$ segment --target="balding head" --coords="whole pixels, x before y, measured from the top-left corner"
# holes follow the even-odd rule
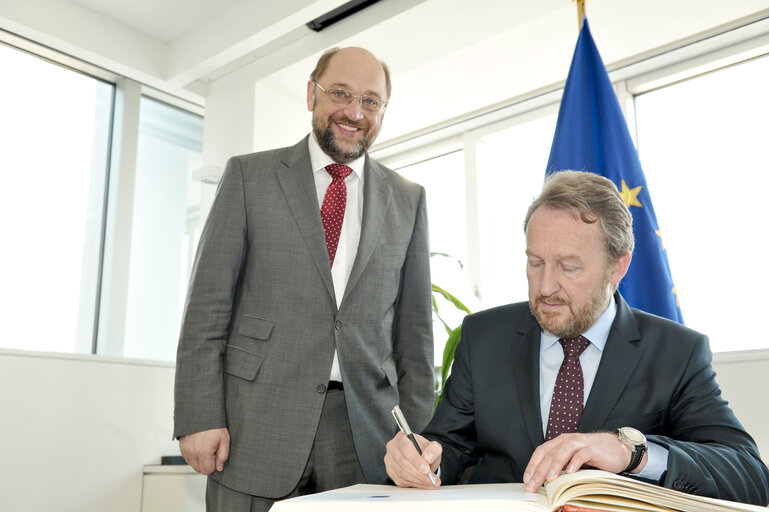
[[[344,48],[333,48],[325,52],[320,58],[310,76],[310,80],[320,82],[328,67],[330,62],[337,57],[341,57],[340,65],[348,63],[369,66],[374,66],[374,69],[379,68],[384,77],[385,91],[383,98],[385,101],[389,100],[392,89],[389,70],[386,64],[382,61],[378,59],[370,52],[364,48],[356,47],[348,47]],[[368,70],[373,72],[373,69]]]

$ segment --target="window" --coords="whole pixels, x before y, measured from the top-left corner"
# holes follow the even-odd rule
[[[141,101],[131,240],[131,247],[123,355],[129,357],[175,361],[176,347],[191,263],[198,235],[200,192],[201,183],[192,180],[192,170],[201,167],[203,121],[201,117],[147,97],[142,97]]]
[[[401,175],[424,186],[426,190],[431,252],[444,254],[431,257],[431,281],[455,296],[472,308],[472,303],[468,302],[471,297],[466,271],[463,267],[467,259],[467,253],[464,155],[463,151],[455,151],[399,168],[394,166]],[[440,315],[452,328],[460,325],[463,315],[450,304],[441,300],[438,304]],[[447,337],[445,328],[440,322],[434,321],[435,349],[435,364],[440,367],[442,360],[443,345]]]
[[[480,258],[480,293],[481,304],[484,309],[508,303],[528,300],[528,285],[525,274],[526,261],[523,222],[528,206],[539,193],[545,178],[545,170],[558,114],[553,113],[548,109],[537,116],[482,137],[477,141],[477,158]]]
[[[528,205],[541,189],[545,174],[545,167],[556,122],[556,106],[542,108],[514,120],[483,128],[465,137],[465,151],[449,150],[437,157],[428,158],[413,164],[393,167],[401,174],[425,187],[427,194],[431,252],[447,254],[451,257],[435,256],[431,259],[431,281],[452,293],[474,312],[507,303],[527,300],[527,284],[525,274],[525,242],[522,225]],[[464,314],[449,304],[439,301],[438,305],[442,317],[453,327],[460,324]],[[435,364],[440,365],[447,335],[442,324],[434,322],[435,346]]]
[[[0,85],[0,172],[4,181],[0,191],[0,235],[4,241],[0,257],[0,322],[5,326],[0,348],[67,353],[98,354],[173,361],[190,268],[200,230],[201,182],[193,180],[192,171],[201,167],[202,117],[141,94],[141,84],[121,85],[122,102],[116,102],[116,85],[45,60],[15,48],[0,44],[0,65],[5,72]],[[122,116],[138,120],[138,132],[134,123],[113,132],[112,125]],[[126,217],[117,222],[111,221],[112,207],[119,202]],[[128,278],[116,285],[112,271],[117,268]],[[110,153],[131,155],[126,165]],[[102,78],[109,74],[95,71]]]
[[[725,312],[729,306],[735,306],[740,318],[759,318],[762,312],[761,292],[769,287],[769,278],[752,261],[761,261],[761,238],[769,221],[762,194],[769,189],[765,121],[769,116],[769,99],[763,90],[769,71],[769,56],[762,56],[684,81],[679,81],[688,61],[670,70],[677,83],[637,95],[634,101],[638,149],[655,208],[686,325],[709,336],[713,352],[767,348],[767,342],[747,321],[737,322]],[[461,203],[458,194],[465,194],[465,210],[457,208],[450,212],[430,207],[431,249],[461,255],[465,269],[447,268],[445,278],[433,263],[433,281],[447,280],[457,295],[475,311],[527,299],[522,223],[526,209],[541,188],[557,116],[557,105],[548,105],[541,96],[533,101],[533,110],[517,103],[518,112],[500,121],[498,117],[485,125],[474,118],[459,122],[456,132],[443,131],[446,140],[463,140],[464,158],[459,152],[401,169],[402,173],[425,186],[429,202],[438,200],[442,207]],[[665,79],[660,71],[634,76],[631,81],[640,85]],[[419,159],[416,141],[409,141],[403,153]],[[436,329],[436,357],[442,352],[443,329]],[[427,131],[425,151],[435,152],[434,136]],[[454,237],[451,243],[466,243],[464,249],[440,240],[440,236]],[[397,152],[388,147],[391,161],[397,161]],[[455,216],[459,211],[467,211],[465,220]],[[462,123],[474,124],[463,130]]]
[[[723,351],[766,348],[767,340],[750,320],[761,318],[764,313],[763,293],[769,286],[769,275],[762,270],[764,239],[769,219],[764,198],[769,182],[766,120],[769,116],[769,101],[765,89],[769,68],[769,57],[763,57],[637,96],[635,102],[639,153],[654,204],[686,325],[709,335],[712,351]]]
[[[0,235],[4,243],[0,254],[0,322],[3,326],[2,347],[30,350],[91,353],[93,349],[96,307],[99,285],[105,193],[114,86],[0,44],[0,67],[4,70],[0,84],[0,173],[3,183],[0,189]]]

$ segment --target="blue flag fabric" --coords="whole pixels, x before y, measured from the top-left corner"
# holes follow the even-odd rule
[[[561,103],[546,174],[568,169],[588,171],[603,175],[614,182],[633,216],[633,227],[636,244],[630,268],[618,288],[629,305],[683,324],[683,319],[678,302],[666,253],[639,158],[614,90],[590,32],[587,20],[584,18]]]

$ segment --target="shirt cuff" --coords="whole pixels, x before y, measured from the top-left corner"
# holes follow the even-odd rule
[[[652,442],[648,442],[648,457],[647,464],[640,473],[632,475],[642,478],[658,481],[667,469],[667,462],[669,452],[667,448]]]

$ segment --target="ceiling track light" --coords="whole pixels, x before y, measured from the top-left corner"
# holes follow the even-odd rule
[[[316,32],[318,32],[376,3],[381,0],[351,0],[336,8],[306,23],[307,27]]]

